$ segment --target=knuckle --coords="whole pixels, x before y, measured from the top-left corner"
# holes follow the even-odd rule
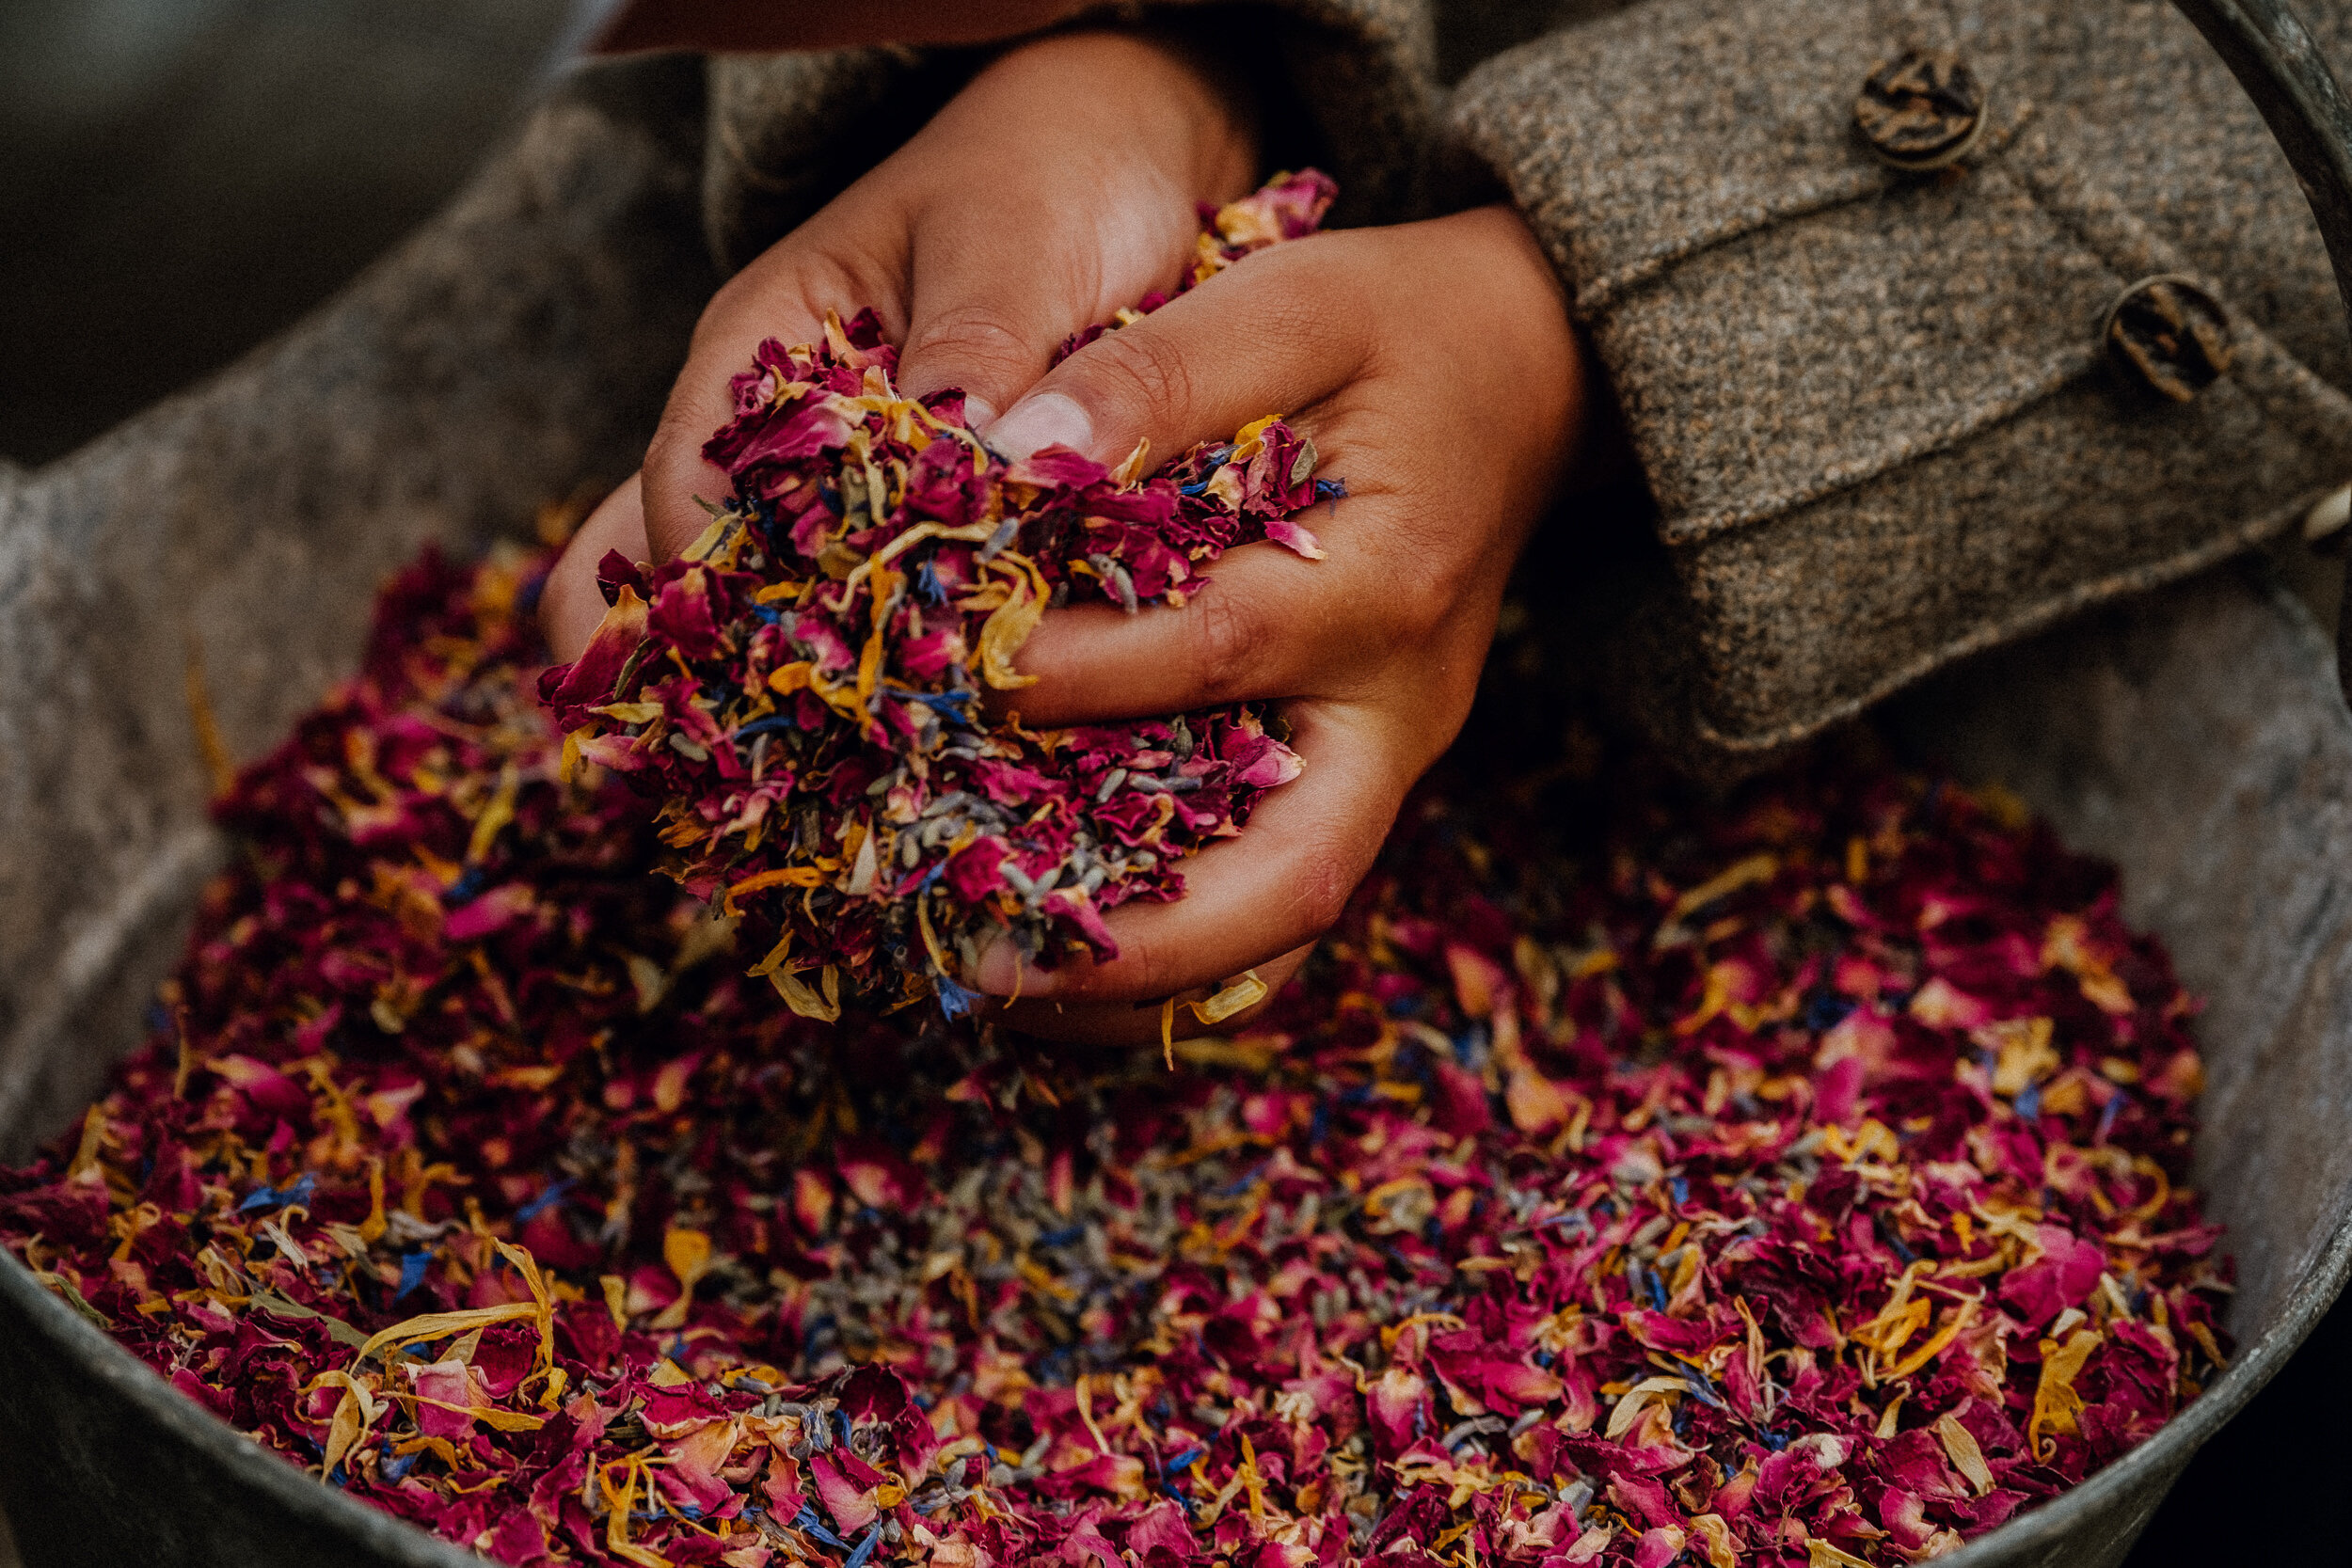
[[[908,361],[935,360],[958,370],[968,368],[985,372],[1009,372],[1029,367],[1043,357],[1028,341],[1017,323],[1001,309],[983,302],[950,307],[915,324],[907,340],[905,352]]]
[[[845,321],[867,305],[882,307],[897,295],[890,279],[871,257],[842,254],[829,246],[796,251],[787,271],[758,293],[762,303],[781,303],[794,308],[811,323],[820,322],[828,309],[838,313]]]
[[[1406,609],[1405,617],[1410,632],[1410,645],[1425,646],[1432,641],[1446,628],[1453,601],[1449,598],[1440,600],[1433,594],[1417,596],[1417,601]]]
[[[692,487],[697,481],[704,444],[717,424],[675,403],[662,416],[649,442],[643,460],[648,529],[658,533],[673,520],[666,515],[672,497]]]
[[[708,433],[697,433],[695,415],[674,398],[664,410],[648,443],[643,466],[649,475],[666,477],[682,471],[700,457],[701,447]]]
[[[1130,328],[1100,338],[1091,348],[1096,388],[1104,401],[1121,410],[1136,429],[1147,431],[1188,424],[1184,416],[1194,403],[1193,374],[1181,350],[1161,334]]]
[[[866,305],[887,311],[899,292],[885,270],[872,259],[836,253],[833,248],[786,241],[720,285],[705,307],[691,336],[690,357],[700,357],[774,337],[792,344],[814,341],[829,309],[847,321]],[[744,367],[731,364],[722,367],[726,375]]]
[[[1347,363],[1359,363],[1366,356],[1373,312],[1367,309],[1332,309],[1333,299],[1347,299],[1352,307],[1371,304],[1362,298],[1363,269],[1354,263],[1353,232],[1326,232],[1273,248],[1250,259],[1253,266],[1263,268],[1252,282],[1257,319],[1253,323],[1253,335],[1272,351],[1295,357],[1332,357]]]
[[[1448,624],[1460,604],[1470,595],[1476,575],[1470,562],[1453,550],[1438,549],[1427,558],[1426,573],[1405,596],[1400,610],[1414,630],[1416,641],[1423,641]]]
[[[1353,312],[1335,312],[1328,308],[1334,292],[1321,266],[1309,265],[1315,258],[1300,258],[1296,262],[1269,272],[1258,292],[1260,320],[1255,324],[1256,335],[1275,352],[1296,356],[1331,340],[1335,332],[1352,339]]]
[[[682,425],[675,427],[666,419],[646,450],[644,462],[646,488],[645,522],[648,545],[660,559],[675,523],[671,497],[695,488],[696,478],[693,466],[700,460],[700,442],[690,437]]]
[[[1300,867],[1296,887],[1295,911],[1303,935],[1319,936],[1339,922],[1356,883],[1336,846],[1321,846]]]
[[[1110,965],[1084,971],[1078,995],[1082,1000],[1099,1002],[1128,1002],[1153,996],[1173,989],[1168,972],[1182,957],[1181,943],[1173,947],[1148,931],[1120,934],[1119,958]]]
[[[1243,596],[1213,587],[1193,602],[1192,682],[1202,703],[1216,704],[1237,700],[1248,694],[1251,674],[1263,656],[1269,629],[1264,615]]]
[[[762,294],[759,277],[753,271],[744,271],[723,281],[710,296],[697,318],[689,340],[689,358],[712,351],[714,347],[733,335],[738,321],[759,309]]]

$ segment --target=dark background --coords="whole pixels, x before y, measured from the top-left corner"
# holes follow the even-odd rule
[[[2297,1354],[2235,1419],[2199,1454],[2143,1536],[2127,1568],[2187,1568],[2191,1565],[2250,1563],[2332,1565],[2352,1563],[2352,1297],[2340,1300]]]
[[[254,345],[328,295],[444,200],[555,57],[574,0],[0,0],[0,457],[31,467],[54,458]]]
[[[449,196],[560,55],[573,14],[567,0],[0,0],[0,460],[38,467],[256,345],[346,282]],[[2130,1560],[2134,1568],[2244,1561],[2352,1565],[2352,1307],[2340,1305],[2293,1362],[2195,1462]],[[2291,576],[2314,580],[2316,562],[2288,559]]]

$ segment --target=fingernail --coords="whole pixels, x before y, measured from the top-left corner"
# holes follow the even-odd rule
[[[1013,459],[1025,458],[1046,446],[1060,444],[1083,453],[1089,452],[1093,433],[1090,418],[1073,399],[1057,392],[1043,392],[1019,402],[999,420],[984,427],[974,421],[994,449]]]
[[[996,421],[998,414],[993,404],[985,399],[966,393],[963,403],[965,424],[970,430],[980,431]]]
[[[992,940],[980,954],[975,979],[975,989],[989,996],[1034,998],[1050,993],[1054,986],[1055,974],[1024,965],[1017,946],[1008,939],[1000,937]]]

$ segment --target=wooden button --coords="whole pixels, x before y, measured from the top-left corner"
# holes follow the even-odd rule
[[[2228,372],[2232,349],[2229,317],[2218,301],[2190,279],[2174,275],[2157,275],[2131,284],[2117,298],[2105,318],[2101,336],[2109,354],[2153,388],[2174,401],[2186,403]]]
[[[1877,154],[1891,166],[1910,171],[1934,170],[1953,163],[1967,152],[1980,135],[1985,119],[1986,94],[1955,53],[1914,51],[1880,66],[1867,79],[1853,109],[1856,127]]]

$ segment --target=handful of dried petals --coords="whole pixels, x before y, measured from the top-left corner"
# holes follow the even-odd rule
[[[648,574],[612,551],[599,575],[611,610],[580,658],[542,684],[568,740],[564,756],[628,775],[660,800],[664,863],[688,889],[740,919],[764,954],[756,968],[800,1014],[831,1022],[844,990],[915,999],[934,992],[950,1019],[977,1004],[965,986],[984,940],[1000,930],[1043,968],[1070,954],[1116,955],[1102,912],[1128,900],[1180,897],[1182,858],[1243,826],[1258,795],[1295,777],[1301,764],[1250,704],[1147,721],[1035,732],[982,716],[982,695],[1028,685],[1012,661],[1046,608],[1094,595],[1125,607],[1183,604],[1225,550],[1263,539],[1320,557],[1297,514],[1343,489],[1314,476],[1315,448],[1271,416],[1143,478],[1141,449],[1116,472],[1062,447],[1005,463],[966,427],[961,393],[906,400],[891,385],[897,357],[869,311],[814,345],[762,344],[753,369],[735,380],[737,416],[705,449],[734,479],[734,494],[694,546]],[[1210,213],[1186,287],[1257,249],[1312,230],[1333,190],[1311,170]]]
[[[1179,1043],[1184,1060],[1064,1061],[928,1012],[798,1019],[725,957],[733,933],[652,869],[660,850],[642,801],[604,768],[559,778],[559,740],[530,695],[532,562],[504,558],[469,572],[429,558],[388,589],[363,673],[242,777],[220,809],[243,853],[209,891],[154,1033],[72,1135],[0,1182],[0,1237],[69,1300],[193,1399],[351,1495],[504,1563],[1011,1566],[1034,1562],[1618,1565],[1890,1563],[1928,1559],[2078,1481],[2154,1431],[2219,1364],[2214,1234],[2182,1187],[2200,1067],[2163,949],[2121,925],[2112,875],[2066,852],[2010,803],[1827,752],[1709,808],[1688,805],[1626,760],[1604,771],[1594,844],[1567,853],[1510,786],[1425,790],[1329,942],[1248,1037]]]

